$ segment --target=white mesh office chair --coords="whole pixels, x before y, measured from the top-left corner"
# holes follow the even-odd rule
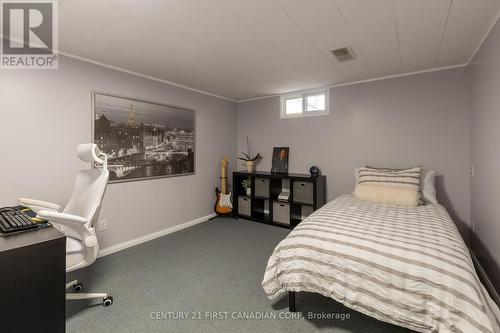
[[[90,265],[96,260],[99,249],[94,226],[97,221],[103,196],[105,192],[109,175],[107,168],[107,156],[98,150],[96,144],[79,144],[77,148],[77,155],[82,161],[102,164],[102,169],[96,169],[82,170],[77,173],[74,189],[70,200],[62,212],[58,211],[62,208],[57,204],[26,198],[18,198],[19,205],[27,207],[36,212],[38,217],[47,220],[66,235],[66,272],[77,270]],[[72,288],[74,293],[66,293],[66,300],[101,298],[105,307],[113,304],[113,298],[105,293],[77,293],[84,286],[76,280],[66,284],[66,289]]]

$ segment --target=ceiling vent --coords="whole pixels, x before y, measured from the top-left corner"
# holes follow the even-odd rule
[[[355,58],[353,53],[351,49],[348,47],[341,47],[343,48],[338,48],[331,51],[336,58],[339,62],[343,62],[352,60]]]

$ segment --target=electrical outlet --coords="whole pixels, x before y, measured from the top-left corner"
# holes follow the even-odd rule
[[[106,231],[107,229],[107,219],[100,219],[98,222],[98,227],[99,231]]]

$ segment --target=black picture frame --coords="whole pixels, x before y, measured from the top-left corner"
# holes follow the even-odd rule
[[[272,165],[271,172],[274,173],[288,173],[289,155],[289,147],[274,147],[273,150],[272,161]]]
[[[108,169],[110,173],[110,183],[113,183],[189,175],[195,174],[196,131],[195,120],[195,111],[191,109],[102,92],[92,91],[92,142],[96,144],[100,150],[108,155]]]

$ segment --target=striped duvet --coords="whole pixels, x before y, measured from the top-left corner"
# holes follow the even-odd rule
[[[311,215],[292,231],[287,238],[280,242],[270,257],[262,285],[269,298],[274,298],[286,291],[300,291],[315,292],[334,299],[353,309],[378,319],[420,332],[500,332],[500,311],[478,280],[467,248],[445,209],[439,205],[430,205],[410,207],[373,203],[359,200],[350,195],[342,195]]]

